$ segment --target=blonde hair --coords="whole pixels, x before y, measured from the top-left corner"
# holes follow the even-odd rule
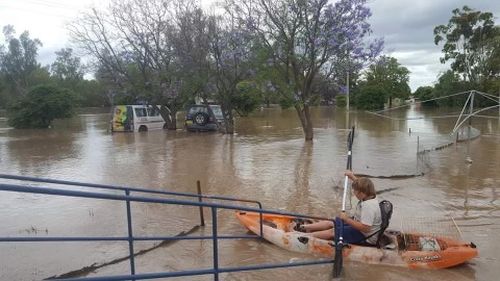
[[[374,198],[376,197],[376,193],[375,188],[373,182],[369,179],[364,177],[360,177],[353,181],[352,186],[353,190],[364,193],[368,198]]]

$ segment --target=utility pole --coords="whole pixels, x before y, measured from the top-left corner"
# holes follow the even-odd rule
[[[350,109],[350,76],[349,66],[348,66],[346,82],[346,102],[347,104],[346,107],[348,113]]]
[[[349,121],[350,113],[350,53],[348,48],[347,53],[347,65],[346,84],[346,128],[347,130],[350,126],[350,119]]]

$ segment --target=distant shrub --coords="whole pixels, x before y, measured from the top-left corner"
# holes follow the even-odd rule
[[[361,109],[372,110],[383,109],[385,100],[385,92],[383,88],[375,85],[374,86],[370,85],[366,85],[361,87],[359,91],[356,95],[356,104],[357,108]]]
[[[15,128],[48,128],[54,119],[65,118],[71,117],[75,103],[75,95],[69,90],[50,85],[41,85],[35,87],[25,96],[21,98],[9,106],[7,113],[9,125]]]
[[[340,107],[345,107],[347,103],[347,100],[346,95],[337,95],[335,98],[335,104]]]

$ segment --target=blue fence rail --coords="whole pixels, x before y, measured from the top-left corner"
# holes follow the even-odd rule
[[[333,220],[328,218],[298,214],[294,213],[263,209],[262,204],[258,201],[226,197],[197,194],[162,191],[132,187],[106,185],[21,176],[0,174],[0,178],[25,182],[26,181],[64,185],[108,190],[123,191],[126,195],[119,195],[113,194],[52,188],[41,186],[36,187],[16,184],[0,183],[0,191],[39,194],[58,196],[75,197],[119,201],[126,202],[128,235],[121,237],[10,237],[0,237],[0,243],[5,242],[52,242],[59,241],[63,242],[108,241],[127,241],[129,249],[130,275],[120,275],[96,277],[61,279],[57,280],[93,280],[97,281],[112,280],[139,280],[204,275],[213,275],[215,280],[219,280],[219,274],[224,273],[280,268],[324,264],[332,264],[335,260],[317,260],[300,262],[276,264],[265,264],[235,267],[219,267],[218,240],[223,239],[254,239],[260,237],[253,235],[218,235],[217,209],[222,209],[255,212],[261,213],[260,236],[263,234],[262,213],[270,214],[287,215],[301,218],[312,219]],[[212,224],[212,236],[161,236],[149,237],[134,236],[132,229],[131,202],[177,205],[199,207],[203,226],[202,208],[207,208],[211,210]],[[212,240],[213,254],[213,267],[208,269],[140,274],[136,274],[134,252],[134,241],[168,241],[170,240]],[[131,192],[146,194],[157,194],[194,198],[198,201],[182,200],[131,195]],[[243,202],[257,204],[258,208],[247,207],[210,202],[202,202],[202,198],[218,201]]]

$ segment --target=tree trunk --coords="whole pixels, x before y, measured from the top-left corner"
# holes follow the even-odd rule
[[[232,111],[230,111],[225,121],[225,128],[224,132],[227,134],[234,134],[234,120],[233,116]]]
[[[310,114],[310,109],[308,105],[303,105],[303,107],[296,105],[295,107],[302,125],[302,126],[306,141],[312,141],[314,136],[313,131],[313,126]]]
[[[167,126],[168,130],[175,130],[177,129],[176,125],[177,121],[176,115],[177,111],[172,111],[170,115],[170,122],[167,122]]]
[[[162,105],[160,108],[160,113],[166,123],[166,128],[170,130],[176,130],[176,116],[177,110],[171,110],[166,106]]]

